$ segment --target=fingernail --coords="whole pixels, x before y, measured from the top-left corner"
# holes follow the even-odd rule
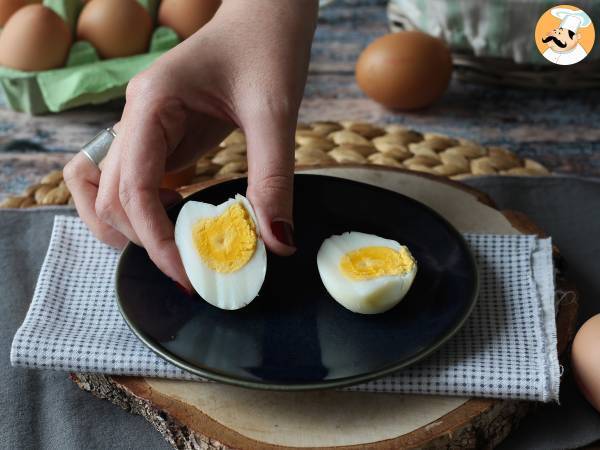
[[[174,282],[175,284],[178,289],[183,293],[188,296],[192,296],[193,294],[194,293],[190,290],[189,290],[181,284],[175,281]]]
[[[271,229],[273,234],[277,240],[287,246],[291,247],[295,247],[294,239],[293,234],[293,230],[292,225],[288,223],[283,221],[276,220],[271,223]]]

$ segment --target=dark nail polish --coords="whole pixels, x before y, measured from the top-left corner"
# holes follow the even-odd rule
[[[290,247],[295,247],[294,239],[293,234],[293,230],[292,226],[288,223],[283,221],[272,221],[271,226],[272,232],[278,241]]]

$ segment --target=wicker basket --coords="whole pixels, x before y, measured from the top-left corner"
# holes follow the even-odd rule
[[[548,170],[538,162],[528,159],[521,159],[511,151],[497,147],[487,147],[466,139],[458,139],[434,133],[423,133],[397,125],[382,127],[370,123],[325,121],[297,125],[295,157],[297,166],[309,166],[339,164],[383,165],[459,179],[471,176],[487,175],[534,176],[549,175]],[[247,168],[245,135],[237,129],[223,141],[219,146],[203,156],[197,163],[195,177],[190,183],[245,175]],[[63,179],[61,170],[47,175],[20,195],[6,198],[0,205],[5,208],[21,208],[37,206],[71,204],[72,199]]]

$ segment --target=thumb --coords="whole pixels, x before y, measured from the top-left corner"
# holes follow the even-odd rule
[[[293,186],[294,164],[294,126],[278,126],[275,120],[255,120],[252,127],[245,130],[247,142],[248,166],[248,184],[247,195],[256,212],[262,237],[267,247],[273,252],[282,256],[292,255],[296,250],[293,234]]]

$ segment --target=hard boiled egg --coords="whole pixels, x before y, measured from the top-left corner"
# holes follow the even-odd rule
[[[245,197],[238,195],[236,197],[216,206],[208,203],[189,201],[182,208],[178,216],[175,227],[175,240],[187,275],[194,288],[202,298],[212,305],[222,309],[233,310],[244,307],[256,297],[265,279],[267,262],[265,246],[261,238],[255,214],[251,205]]]
[[[347,232],[340,235],[336,235],[324,240],[317,254],[317,265],[321,279],[330,295],[344,307],[356,313],[369,314],[382,313],[392,308],[402,300],[410,288],[417,272],[417,265],[408,248],[393,240],[386,239],[375,235],[358,232]]]

